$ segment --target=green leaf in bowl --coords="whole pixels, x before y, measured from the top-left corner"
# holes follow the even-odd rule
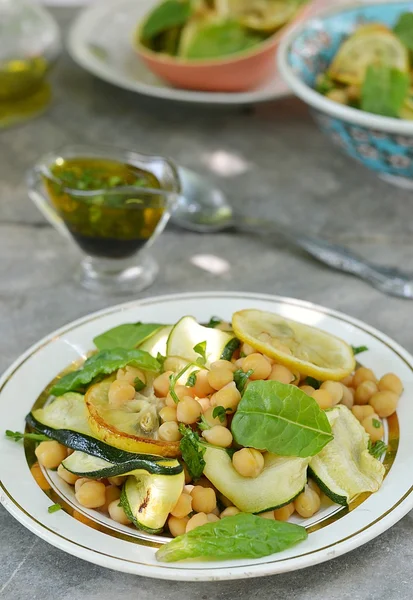
[[[190,2],[186,0],[167,0],[155,8],[149,15],[143,25],[141,31],[141,38],[146,41],[150,40],[162,33],[167,31],[172,28],[181,27],[186,24],[191,15],[192,11]]]
[[[407,13],[403,13],[394,27],[393,31],[404,44],[408,49],[413,51],[413,13],[409,12]]]
[[[367,69],[361,92],[361,109],[367,112],[389,117],[398,117],[408,93],[410,82],[408,74],[394,68],[384,65],[370,65]]]

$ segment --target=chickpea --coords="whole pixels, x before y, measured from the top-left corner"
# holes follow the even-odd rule
[[[359,367],[361,368],[357,369],[353,377],[352,387],[356,388],[364,381],[370,381],[377,382],[376,377],[372,370],[368,368],[364,367]]]
[[[201,414],[201,407],[199,403],[191,397],[187,396],[182,400],[178,403],[176,410],[176,414],[178,422],[188,424],[192,424],[196,422],[199,418]]]
[[[354,396],[354,400],[355,404],[362,405],[368,404],[370,399],[378,390],[376,383],[370,380],[366,380],[361,383],[356,387]]]
[[[189,520],[186,526],[186,533],[200,526],[204,525],[208,523],[208,519],[206,514],[203,512],[199,512],[201,513],[196,514],[192,517]]]
[[[233,502],[227,498],[227,497],[220,493],[219,496],[220,503],[226,508],[234,507],[233,506]]]
[[[231,506],[226,508],[221,512],[220,517],[221,519],[226,517],[233,516],[240,513],[241,512],[238,508],[234,506]]]
[[[118,407],[125,403],[130,401],[134,399],[136,392],[134,386],[126,381],[117,379],[110,384],[108,395],[109,404],[113,407]]]
[[[209,513],[208,515],[207,513],[207,518],[208,522],[216,522],[220,520],[219,516],[213,513]]]
[[[87,482],[91,481],[91,479],[83,477],[84,478],[79,478],[75,483],[75,492],[77,493],[82,486]]]
[[[173,537],[177,537],[183,535],[186,531],[186,527],[189,521],[189,517],[179,518],[172,516],[168,520],[168,525],[170,533]]]
[[[109,484],[120,487],[120,485],[121,487],[128,477],[124,476],[112,476],[114,477],[109,477],[108,480]]]
[[[361,93],[361,89],[360,86],[356,85],[349,85],[346,90],[348,98],[350,102],[356,102],[360,100]]]
[[[261,452],[252,448],[243,448],[233,454],[232,463],[237,472],[244,477],[256,478],[262,471],[264,467],[264,458]]]
[[[313,397],[312,396],[312,395],[315,390],[315,388],[311,386],[307,385],[303,385],[299,387],[299,389],[309,396]]]
[[[233,437],[231,432],[225,427],[221,425],[216,425],[210,429],[203,431],[202,435],[207,442],[213,445],[225,448],[230,447],[233,441]]]
[[[36,482],[43,491],[49,490],[51,486],[50,485],[43,473],[40,466],[39,462],[35,462],[32,466],[30,470],[32,475],[34,478]]]
[[[188,397],[193,399],[193,391],[192,389],[182,385],[176,385],[174,389],[176,395],[180,401],[181,401]],[[165,400],[166,406],[172,407],[176,407],[177,405],[175,401],[172,397],[170,393],[168,393]]]
[[[202,413],[205,413],[211,406],[211,402],[209,398],[197,398],[196,401],[200,404]]]
[[[196,512],[209,514],[216,508],[217,504],[216,495],[215,491],[211,488],[197,485],[193,489],[191,493],[192,501],[192,509]]]
[[[221,321],[216,327],[216,329],[227,332],[232,332],[232,327],[230,323],[226,321]]]
[[[308,479],[307,483],[308,487],[314,491],[320,496],[321,496],[321,492],[322,493],[317,483],[312,479]]]
[[[71,454],[73,454],[74,450],[71,448],[66,448],[66,453],[68,458]]]
[[[278,381],[285,384],[290,384],[295,379],[293,373],[286,367],[282,365],[276,364],[272,367],[271,373],[267,379],[272,380]]]
[[[192,388],[195,396],[202,398],[210,395],[215,391],[211,386],[208,381],[208,371],[202,368],[196,375],[196,379],[195,384]]]
[[[164,408],[159,411],[159,415],[163,423],[173,421],[177,421],[177,410],[176,405],[172,407],[170,406],[165,406]]]
[[[373,414],[364,419],[361,424],[369,435],[372,442],[375,442],[382,439],[384,434],[384,430],[383,425],[379,418],[377,414]]]
[[[354,403],[354,390],[351,388],[347,387],[342,384],[343,386],[343,397],[340,403],[350,409],[353,407]]]
[[[212,515],[213,514],[217,516],[220,517],[220,511],[217,505],[216,508],[212,511]]]
[[[271,520],[275,520],[275,511],[273,510],[271,511],[269,511],[261,513],[258,516],[265,519]]]
[[[236,367],[232,362],[225,360],[220,360],[214,361],[211,365],[211,370],[218,369],[228,369],[234,372],[236,371]]]
[[[179,431],[178,424],[172,421],[164,423],[159,427],[158,432],[159,439],[163,441],[176,442],[180,440],[182,436]]]
[[[333,89],[329,91],[325,94],[327,98],[328,98],[333,101],[340,104],[347,105],[348,103],[348,97],[346,91],[343,89],[337,88],[333,88]]]
[[[271,367],[275,364],[275,360],[272,358],[266,355],[263,355],[263,358],[269,363]]]
[[[299,515],[305,518],[308,518],[312,516],[319,510],[321,503],[319,495],[306,484],[305,490],[295,499],[294,504],[295,509]]]
[[[344,386],[348,387],[352,387],[353,379],[353,374],[350,374],[341,380],[341,382]]]
[[[343,387],[341,383],[333,381],[325,381],[321,384],[320,389],[325,390],[329,392],[331,396],[333,401],[333,405],[340,403],[343,397],[344,393]]]
[[[105,486],[102,482],[90,480],[82,484],[75,494],[78,503],[87,508],[97,508],[102,507],[105,503]]]
[[[403,385],[399,377],[392,373],[388,373],[381,378],[378,383],[378,389],[381,391],[390,391],[400,396],[403,391]]]
[[[211,399],[211,404],[213,407],[217,406],[221,406],[234,412],[238,406],[238,405],[241,400],[241,395],[236,386],[235,382],[232,381],[214,394]]]
[[[244,357],[236,360],[234,364],[235,364],[237,368],[243,369],[243,366],[245,361],[245,357]]]
[[[300,382],[301,378],[299,371],[295,370],[291,372],[294,378],[292,382],[291,381],[291,385],[298,386]]]
[[[354,416],[361,422],[366,418],[374,414],[374,410],[372,406],[368,405],[354,405],[351,410]]]
[[[282,521],[288,521],[288,520],[294,512],[295,510],[294,504],[293,502],[274,511],[274,516],[275,520]]]
[[[69,484],[74,485],[79,478],[78,476],[72,473],[64,468],[63,464],[60,464],[57,470],[59,477]]]
[[[176,505],[170,513],[173,517],[182,518],[189,515],[192,511],[192,495],[183,492],[179,498]]]
[[[324,410],[332,407],[333,405],[333,399],[329,391],[325,389],[318,389],[313,392],[312,396],[315,400],[316,401],[320,408]]]
[[[164,398],[166,397],[169,391],[170,383],[170,377],[174,373],[171,371],[166,371],[154,379],[153,384],[154,392],[157,397]]]
[[[373,408],[376,413],[382,418],[386,418],[393,414],[396,410],[399,400],[399,396],[393,392],[389,391],[379,391],[372,396],[369,403]]]
[[[140,370],[135,367],[127,365],[124,369],[120,368],[117,372],[117,380],[125,381],[131,385],[135,387],[135,380],[138,379],[146,385],[146,377],[144,373]]]
[[[99,509],[105,512],[108,512],[109,505],[116,500],[119,501],[121,494],[121,490],[117,487],[113,485],[110,485],[105,487],[105,502],[103,506]]]
[[[163,366],[165,372],[166,371],[170,371],[176,373],[180,371],[183,367],[185,365],[185,361],[181,357],[175,356],[170,356],[165,359]]]
[[[225,368],[218,368],[208,372],[207,378],[210,385],[214,390],[219,390],[225,386],[229,383],[233,381],[233,374],[232,370]]]
[[[221,421],[219,417],[213,417],[213,412],[215,407],[209,407],[211,408],[207,409],[203,415],[203,417],[206,421],[211,427],[217,426],[221,426],[226,427],[227,425],[227,417],[225,416],[223,421]]]
[[[247,356],[244,361],[243,368],[245,372],[251,370],[253,371],[249,378],[252,380],[260,380],[267,379],[270,375],[272,371],[272,366],[265,359],[262,354],[256,353],[252,353]]]
[[[40,464],[44,467],[48,469],[56,469],[60,464],[67,456],[65,446],[61,445],[56,441],[43,441],[36,447],[35,454]]]
[[[126,525],[130,524],[131,522],[124,510],[122,506],[121,507],[117,498],[109,504],[108,508],[108,512],[111,519],[121,524]]]
[[[241,347],[241,355],[245,355],[243,356],[245,357],[256,352],[256,350],[251,346],[247,343],[243,343]]]

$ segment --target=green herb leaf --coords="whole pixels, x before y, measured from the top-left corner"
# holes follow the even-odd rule
[[[361,353],[368,351],[368,347],[363,345],[363,346],[356,347],[354,346],[350,346],[352,347],[353,355],[355,356]]]
[[[389,67],[385,65],[370,65],[367,69],[365,78],[361,92],[361,109],[367,112],[390,117],[398,117],[400,111],[407,96],[410,84],[409,75],[397,69]]]
[[[188,387],[194,387],[196,383],[197,373],[199,373],[199,370],[191,373],[187,380],[186,385]]]
[[[244,391],[249,378],[253,373],[253,370],[251,369],[246,372],[245,372],[241,369],[239,369],[234,372],[234,381],[236,385],[237,388],[242,395]]]
[[[232,410],[230,409],[226,409],[222,406],[216,406],[213,411],[212,415],[214,419],[219,417],[220,423],[224,422],[227,412],[232,412]]]
[[[191,59],[219,58],[244,51],[262,42],[263,37],[243,27],[236,21],[225,21],[215,23],[201,24],[184,47],[179,51],[184,58]]]
[[[62,509],[62,507],[60,504],[56,503],[48,507],[48,513],[51,514],[56,512]]]
[[[393,31],[407,48],[413,52],[413,13],[411,12],[400,14],[399,19],[394,27]]]
[[[170,384],[169,387],[169,392],[175,403],[177,404],[179,403],[179,399],[175,391],[175,387],[178,381],[185,373],[189,368],[193,366],[193,363],[189,363],[182,369],[176,374],[171,374],[169,377]]]
[[[210,328],[215,328],[223,321],[219,317],[213,316],[210,320],[206,326]]]
[[[200,441],[198,434],[193,431],[190,427],[186,427],[180,423],[179,430],[182,436],[180,443],[180,448],[182,455],[184,461],[192,478],[196,480],[200,478],[203,472],[205,465],[205,461],[203,457],[205,453],[205,448],[199,443]]]
[[[316,81],[315,90],[324,95],[331,91],[335,87],[334,83],[326,72],[322,74],[320,74]]]
[[[141,32],[141,39],[148,41],[152,39],[156,36],[172,28],[185,25],[192,13],[190,1],[178,0],[166,0],[159,5],[150,13],[143,26]]]
[[[158,351],[156,359],[160,365],[162,369],[164,365],[164,363],[166,360],[166,356],[164,356],[160,353]]]
[[[5,433],[6,437],[12,439],[16,442],[24,439],[36,441],[40,442],[43,441],[50,441],[51,438],[47,437],[46,435],[33,433],[28,433],[14,432],[10,430],[6,430]]]
[[[315,388],[315,389],[319,389],[321,385],[321,381],[318,380],[310,376],[309,376],[305,378],[304,384]]]
[[[207,343],[208,342],[205,341],[198,343],[193,349],[195,353],[199,354],[201,356],[195,362],[201,366],[205,366],[207,360],[206,353],[206,349]]]
[[[245,513],[241,513],[230,517],[198,527],[164,545],[156,552],[157,561],[172,562],[192,558],[235,559],[258,558],[270,555],[287,549],[307,538],[307,533],[304,527],[286,522],[264,519],[255,515]]]
[[[124,348],[131,349],[136,347],[142,343],[162,327],[162,325],[156,324],[128,323],[130,324],[123,324],[113,328],[94,338],[94,342],[98,350],[102,350],[116,348]]]
[[[147,371],[156,372],[160,371],[160,363],[147,352],[137,349],[114,348],[110,350],[104,350],[97,353],[86,360],[82,368],[76,371],[69,373],[61,378],[51,389],[51,394],[58,396],[70,391],[80,391],[88,384],[98,376],[111,374],[115,371],[128,365],[132,365]]]
[[[248,386],[238,407],[232,422],[232,431],[235,441],[242,446],[251,447],[268,451],[284,456],[294,456],[304,458],[318,454],[324,446],[333,439],[330,423],[324,411],[319,408],[318,403],[296,387],[275,381],[253,381]]]
[[[368,445],[368,449],[371,455],[375,458],[379,460],[383,454],[383,453],[387,451],[387,446],[384,442],[380,440],[374,443],[370,440],[369,439]]]
[[[381,427],[381,422],[377,419],[373,418],[372,421],[373,427],[378,429],[379,428]]]
[[[145,388],[145,383],[138,377],[136,377],[134,381],[134,386],[136,391],[138,392]]]
[[[200,430],[203,431],[211,429],[211,427],[209,423],[206,420],[204,415],[201,415],[201,418],[197,425]]]

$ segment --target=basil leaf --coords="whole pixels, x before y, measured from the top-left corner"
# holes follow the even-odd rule
[[[402,42],[408,49],[413,51],[413,13],[409,12],[400,15],[399,19],[393,29],[394,32]]]
[[[200,25],[197,32],[193,36],[182,53],[184,58],[193,59],[218,58],[243,51],[261,42],[263,38],[243,27],[237,21],[224,21],[224,22]]]
[[[400,111],[407,96],[410,84],[409,75],[397,69],[389,67],[385,65],[370,65],[367,69],[365,78],[361,92],[361,109],[367,112],[390,117],[398,117]]]
[[[350,346],[352,347],[353,355],[355,356],[358,354],[368,351],[368,347],[363,345],[363,346],[356,347],[354,346]]]
[[[6,430],[5,433],[6,437],[12,439],[16,442],[24,439],[31,440],[39,442],[44,441],[49,441],[52,439],[47,436],[42,434],[32,433],[28,433],[14,432],[10,430]]]
[[[164,364],[164,363],[166,360],[166,356],[164,356],[159,352],[158,351],[156,358],[162,369]]]
[[[207,343],[208,342],[204,341],[195,345],[193,349],[195,353],[199,354],[200,356],[195,362],[201,366],[205,365],[207,360],[206,355],[206,349]]]
[[[216,328],[222,321],[219,317],[213,316],[208,323],[207,325],[206,323],[206,327],[212,328]]]
[[[214,419],[219,417],[220,422],[223,423],[225,419],[227,412],[227,411],[232,412],[231,409],[226,409],[222,406],[216,406],[213,411],[212,415]]]
[[[157,561],[172,562],[192,558],[235,559],[258,558],[270,555],[285,550],[306,539],[308,535],[304,527],[286,522],[264,519],[256,515],[241,513],[234,516],[226,517],[219,521],[200,526],[162,546],[156,553]]]
[[[95,354],[86,360],[82,368],[76,371],[69,373],[61,378],[51,389],[51,394],[58,396],[70,391],[78,391],[82,389],[98,376],[111,374],[115,371],[128,365],[132,365],[147,371],[156,372],[160,370],[159,362],[148,353],[138,349],[130,349],[117,348],[109,350],[104,350]]]
[[[321,385],[321,381],[318,380],[310,376],[309,376],[305,378],[304,384],[315,388],[315,389],[319,389]]]
[[[369,440],[368,444],[368,448],[369,452],[374,458],[379,459],[380,459],[383,453],[387,451],[387,446],[384,442],[380,440],[374,443],[370,440]]]
[[[180,442],[180,448],[182,455],[184,461],[192,478],[196,480],[200,478],[203,472],[205,465],[205,461],[203,457],[205,453],[205,448],[199,443],[200,439],[197,433],[195,433],[192,429],[181,424],[179,427],[180,434],[183,436]]]
[[[275,381],[253,381],[249,385],[239,405],[232,422],[232,432],[236,443],[240,445],[269,451],[282,456],[294,456],[303,458],[315,455],[333,438],[329,421],[324,411],[320,409],[316,401],[294,386],[285,384]]]
[[[239,369],[234,372],[234,381],[238,390],[242,395],[244,391],[249,378],[253,373],[253,370],[251,369],[246,372],[245,372],[241,369]]]
[[[141,31],[141,38],[144,40],[151,40],[156,36],[172,28],[185,25],[192,13],[190,1],[176,0],[166,0],[155,8],[149,15],[144,24]]]
[[[155,324],[129,323],[127,324],[123,324],[113,328],[94,338],[94,343],[99,350],[118,348],[125,348],[129,349],[137,347],[162,327],[160,324]]]
[[[187,380],[186,385],[188,387],[194,387],[196,383],[197,375],[198,372],[199,374],[199,370],[191,373]]]

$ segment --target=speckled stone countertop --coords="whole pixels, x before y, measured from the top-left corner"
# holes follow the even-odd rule
[[[393,188],[345,157],[324,140],[301,103],[291,98],[249,109],[222,109],[165,103],[141,97],[100,82],[63,55],[52,76],[55,98],[53,106],[42,118],[0,133],[0,370],[4,369],[25,349],[47,333],[82,315],[129,298],[125,297],[96,297],[78,288],[71,277],[80,257],[76,249],[51,228],[27,198],[23,174],[40,155],[65,143],[105,143],[173,156],[180,164],[204,173],[226,190],[234,204],[248,213],[288,221],[346,245],[371,259],[413,270],[413,194]],[[33,536],[0,507],[0,598],[7,600],[187,600],[285,600],[305,600],[339,598],[343,600],[410,600],[413,596],[413,521],[412,513],[378,539],[334,561],[301,571],[269,578],[232,582],[191,584],[156,581],[110,571],[69,556]],[[337,273],[279,243],[225,233],[209,236],[179,233],[170,226],[152,250],[163,268],[156,282],[145,296],[181,291],[228,290],[267,292],[310,300],[351,314],[383,330],[412,352],[411,320],[413,303],[385,296],[357,279]],[[190,258],[204,254],[225,258],[231,269],[217,276],[196,266]],[[65,28],[74,14],[73,9],[55,9],[55,14]],[[226,164],[225,178],[216,170]]]

